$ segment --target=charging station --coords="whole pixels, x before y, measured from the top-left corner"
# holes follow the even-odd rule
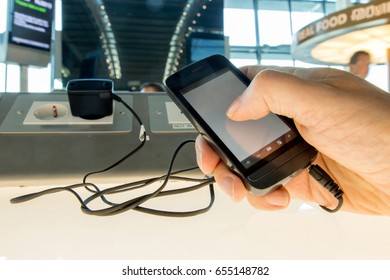
[[[0,146],[5,147],[0,154],[0,186],[45,185],[75,180],[80,180],[84,174],[95,170],[99,170],[115,162],[140,143],[139,136],[139,125],[135,122],[133,117],[122,104],[114,102],[113,115],[95,120],[87,120],[72,116],[69,109],[68,98],[66,92],[46,94],[4,94],[0,99]],[[131,158],[109,172],[95,177],[97,181],[106,183],[125,182],[135,177],[139,178],[154,175],[164,174],[174,149],[183,141],[189,139],[195,139],[198,134],[166,94],[147,93],[141,94],[137,93],[119,92],[117,94],[137,112],[144,123],[149,139],[142,150]],[[176,168],[196,166],[195,153],[193,148],[189,147],[183,151],[178,159]]]

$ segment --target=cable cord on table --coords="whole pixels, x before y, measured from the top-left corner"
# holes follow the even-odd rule
[[[80,203],[82,212],[89,215],[102,216],[109,216],[119,214],[131,210],[133,210],[149,214],[172,217],[187,217],[201,214],[207,212],[212,206],[215,200],[214,183],[214,178],[195,178],[178,176],[178,174],[190,171],[197,169],[197,167],[192,167],[176,171],[173,171],[173,165],[180,151],[185,145],[196,142],[193,139],[182,142],[176,149],[169,164],[166,175],[159,176],[108,188],[101,190],[98,186],[93,183],[87,182],[87,178],[93,175],[106,172],[116,167],[129,158],[138,152],[143,148],[148,137],[142,121],[133,109],[118,96],[113,93],[113,99],[123,104],[134,116],[140,126],[140,133],[139,138],[141,143],[118,161],[104,169],[87,173],[84,177],[82,183],[61,187],[52,188],[38,192],[21,196],[11,199],[11,203],[19,203],[34,199],[44,195],[65,191],[72,193]],[[196,210],[182,211],[176,212],[149,208],[140,205],[154,198],[185,193],[197,190],[208,185],[209,187],[210,200],[207,206]],[[156,190],[124,202],[118,203],[111,202],[107,197],[109,195],[130,191],[146,187],[161,180],[163,182]],[[198,183],[188,187],[177,189],[165,190],[170,180]],[[94,210],[87,205],[98,198],[99,198],[109,207]],[[85,199],[74,189],[83,187],[92,194]]]

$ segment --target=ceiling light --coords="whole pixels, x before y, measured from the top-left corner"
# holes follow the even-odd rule
[[[101,33],[100,37],[101,41],[101,46],[104,51],[104,53],[109,70],[112,69],[109,72],[110,77],[113,78],[121,77],[121,70],[118,56],[118,52],[116,48],[116,42],[114,34],[112,31],[112,24],[108,15],[105,7],[102,0],[98,0],[92,1],[88,0],[84,0],[90,10],[93,17],[94,17],[95,21],[99,27]],[[109,38],[109,45],[106,44],[108,43],[106,38]],[[111,61],[115,61],[117,63],[112,64]]]
[[[183,10],[181,17],[176,26],[174,33],[171,38],[170,45],[170,49],[167,57],[165,69],[164,74],[164,78],[175,72],[180,64],[181,55],[186,52],[183,50],[184,44],[190,35],[193,30],[193,25],[197,24],[196,18],[201,16],[200,10],[204,10],[208,7],[204,4],[208,1],[206,0],[188,0]],[[171,58],[177,58],[174,60]]]

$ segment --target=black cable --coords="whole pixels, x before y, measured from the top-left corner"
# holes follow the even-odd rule
[[[140,126],[140,137],[141,142],[138,146],[116,162],[108,167],[98,171],[94,171],[86,174],[83,179],[83,183],[62,187],[57,187],[34,193],[21,196],[11,199],[11,203],[21,203],[45,195],[63,191],[67,191],[73,194],[77,198],[81,205],[82,212],[90,215],[105,216],[118,214],[130,210],[134,210],[150,214],[173,217],[186,217],[201,214],[209,210],[212,206],[215,200],[214,185],[213,187],[214,179],[202,179],[177,176],[177,174],[197,169],[199,167],[192,167],[176,171],[172,171],[174,162],[179,152],[186,144],[195,142],[195,140],[187,140],[180,144],[175,151],[168,168],[167,174],[162,176],[147,179],[101,190],[95,184],[86,182],[87,178],[92,175],[108,171],[117,166],[140,150],[145,144],[147,137],[145,128],[140,118],[133,109],[118,96],[114,94],[112,94],[114,100],[122,103],[134,116]],[[181,212],[166,211],[148,208],[139,206],[152,198],[177,194],[193,191],[205,186],[209,184],[210,200],[208,206],[197,210]],[[122,203],[114,203],[108,200],[104,195],[114,194],[145,187],[160,180],[164,180],[161,186],[153,192]],[[198,184],[190,187],[165,191],[163,191],[170,179],[185,181],[197,182]],[[97,198],[100,198],[106,204],[110,206],[106,208],[97,210],[93,210],[88,207],[89,203]],[[74,189],[83,187],[88,191],[94,193],[84,200]]]
[[[133,150],[131,151],[122,158],[110,166],[101,170],[97,171],[94,171],[86,174],[83,179],[83,183],[85,183],[87,178],[88,177],[94,174],[97,174],[105,172],[110,170],[117,166],[134,154],[140,150],[144,146],[147,139],[146,131],[145,131],[143,123],[137,113],[125,102],[118,95],[112,94],[113,99],[123,104],[132,114],[135,118],[139,124],[141,128],[140,137],[141,142],[140,145]]]
[[[164,180],[166,175],[157,177],[143,180],[135,182],[129,183],[109,188],[96,192],[87,199],[86,202],[92,201],[93,200],[100,196],[121,193],[134,190],[136,189],[143,188],[154,183],[158,181]],[[198,178],[197,179],[193,178],[183,177],[171,175],[170,179],[181,181],[193,182],[202,183],[206,181],[203,177],[202,179]],[[112,206],[117,205],[117,203],[114,203],[107,200],[104,200],[105,203]],[[184,169],[171,173],[174,174],[180,173],[188,171],[188,169]],[[191,168],[192,170],[196,168]]]
[[[119,204],[115,204],[109,207],[97,210],[93,210],[86,206],[91,201],[101,196],[100,192],[93,195],[85,201],[84,200],[85,205],[82,205],[82,211],[87,214],[102,216],[112,215],[122,213],[122,212],[134,209],[140,206],[140,205],[153,198],[161,195],[161,193],[166,186],[172,173],[173,164],[179,152],[185,145],[189,143],[194,142],[194,140],[188,140],[183,142],[178,146],[173,155],[169,165],[168,170],[163,182],[160,187],[153,192]],[[200,186],[206,185],[212,185],[213,180],[206,180],[205,182],[200,184]],[[214,200],[214,193],[212,190],[210,193],[212,202]],[[157,213],[162,211],[156,210],[152,210]],[[209,187],[213,189],[213,186]],[[173,194],[175,192],[170,192]],[[163,215],[163,213],[160,214]]]
[[[328,208],[324,206],[320,205],[321,208],[330,213],[334,213],[340,210],[343,204],[343,192],[339,187],[335,181],[328,175],[326,171],[325,171],[319,166],[314,164],[309,166],[309,174],[324,187],[338,200],[338,205],[333,209]]]
[[[92,175],[97,174],[103,173],[112,169],[119,165],[134,154],[141,150],[145,144],[148,137],[146,134],[146,132],[145,128],[141,119],[138,115],[122,98],[117,95],[112,93],[112,98],[116,101],[122,103],[122,105],[130,111],[139,124],[140,126],[140,138],[141,142],[136,148],[132,150],[122,158],[108,167],[101,170],[97,171],[90,172],[85,175],[83,179],[83,183],[86,183],[87,178]],[[95,192],[100,192],[100,189],[96,186],[94,187],[95,191],[87,186],[85,188],[89,191],[94,193]],[[105,196],[100,196],[101,200],[107,204],[111,204],[110,203],[106,198]]]
[[[214,185],[213,187],[214,179],[200,179],[172,176],[172,175],[195,169],[193,168],[189,168],[174,172],[172,172],[172,166],[181,148],[185,145],[195,141],[193,140],[187,140],[180,144],[176,150],[172,158],[166,175],[144,180],[106,189],[102,191],[95,185],[91,183],[85,183],[75,184],[70,186],[53,188],[39,192],[25,195],[11,199],[11,203],[21,203],[45,195],[55,193],[62,191],[66,191],[70,192],[77,198],[81,205],[82,212],[86,214],[98,216],[107,216],[119,214],[129,210],[134,210],[149,214],[173,217],[187,217],[201,214],[207,212],[212,206],[215,200]],[[210,198],[210,203],[204,208],[192,211],[176,212],[153,209],[140,206],[143,203],[155,197],[160,197],[188,192],[196,190],[205,186],[209,184]],[[93,210],[88,207],[88,204],[97,198],[101,197],[105,194],[113,194],[118,193],[119,189],[123,187],[129,188],[130,187],[134,188],[144,187],[149,184],[162,179],[164,179],[163,183],[156,191],[133,199],[122,203],[114,204],[110,207],[97,210]],[[190,187],[165,191],[162,191],[168,183],[169,179],[197,181],[199,184]],[[94,194],[84,200],[81,197],[77,192],[72,189],[88,186],[95,189]]]
[[[209,184],[210,198],[210,202],[208,206],[204,208],[193,211],[180,212],[166,211],[158,210],[147,208],[141,207],[139,206],[136,210],[144,213],[163,216],[174,217],[188,217],[197,215],[202,214],[210,210],[215,200],[215,197],[214,188],[213,184]],[[160,193],[164,195],[165,192]]]

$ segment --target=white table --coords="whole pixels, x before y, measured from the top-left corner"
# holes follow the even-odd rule
[[[68,193],[59,193],[39,198],[25,203],[14,205],[9,203],[10,198],[43,189],[40,187],[1,187],[0,192],[0,259],[69,259],[114,260],[157,259],[164,260],[217,259],[221,260],[236,259],[264,259],[268,260],[305,259],[390,259],[390,217],[378,217],[344,213],[330,214],[315,206],[295,202],[285,211],[273,212],[259,211],[251,208],[247,202],[234,203],[216,187],[216,201],[213,207],[208,213],[188,218],[174,218],[158,217],[132,211],[109,217],[97,217],[85,215],[80,211],[78,202]],[[170,205],[179,210],[204,206],[208,204],[208,191],[206,189],[178,197],[163,198],[150,204],[165,209]]]

